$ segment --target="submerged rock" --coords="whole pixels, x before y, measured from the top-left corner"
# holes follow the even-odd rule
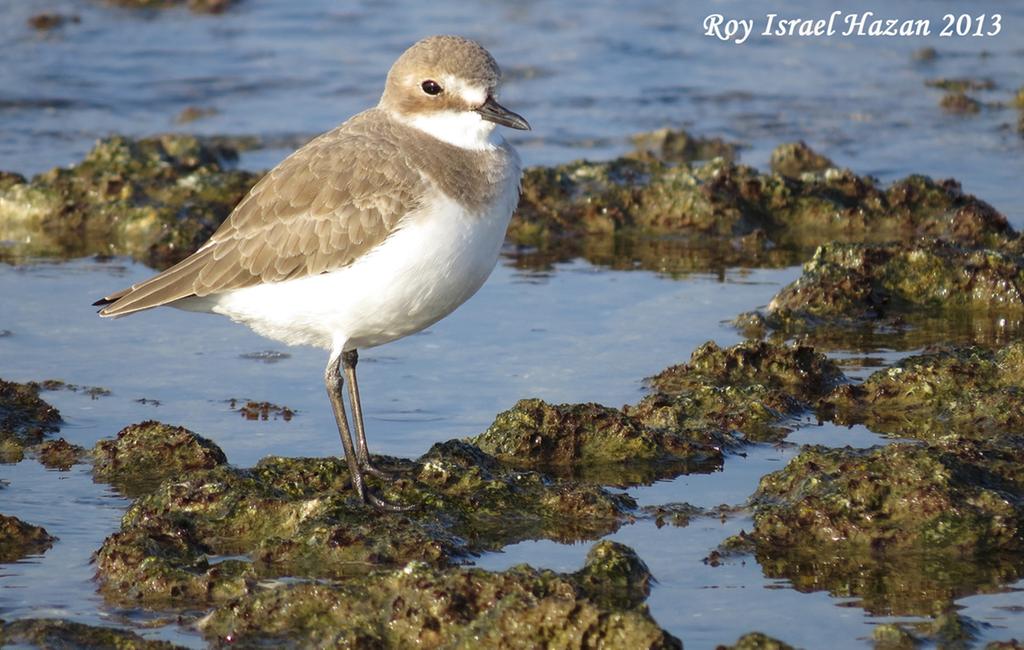
[[[121,531],[107,538],[95,557],[102,592],[112,601],[171,607],[223,601],[248,591],[257,579],[286,576],[346,577],[383,567],[397,567],[415,559],[441,568],[469,555],[526,539],[546,538],[565,542],[596,538],[613,531],[629,518],[636,505],[628,496],[609,493],[603,489],[512,469],[465,442],[452,441],[436,445],[418,461],[376,462],[381,467],[401,472],[402,478],[385,489],[388,500],[418,506],[408,513],[380,513],[357,501],[348,485],[347,467],[343,460],[267,458],[247,471],[224,466],[181,474],[135,502],[123,518]]]
[[[161,9],[184,5],[194,12],[199,13],[218,14],[224,12],[233,4],[235,0],[105,0],[111,4],[124,7],[151,9]]]
[[[252,592],[219,607],[200,623],[204,633],[215,645],[248,647],[270,643],[294,646],[339,646],[455,648],[508,647],[579,648],[682,648],[681,642],[655,624],[643,602],[649,592],[650,572],[630,548],[606,541],[593,547],[582,570],[567,575],[521,565],[497,574],[473,568],[438,569],[415,561],[402,568],[340,583],[318,582],[282,584]]]
[[[238,158],[234,149],[206,144],[192,135],[165,135],[135,140],[118,136],[99,141],[81,163],[69,168],[55,168],[28,181],[10,174],[0,185],[0,239],[13,243],[6,256],[47,256],[72,257],[93,254],[129,255],[156,266],[165,266],[184,257],[207,239],[259,177],[255,173],[227,170],[225,162]]]
[[[118,433],[115,440],[100,440],[92,450],[93,472],[96,480],[111,483],[128,496],[136,496],[153,490],[165,479],[196,469],[208,469],[228,462],[223,451],[213,442],[182,427],[174,427],[154,421],[147,421],[124,428]]]
[[[39,397],[39,386],[34,384],[22,384],[0,380],[0,462],[16,462],[22,458],[25,447],[41,443],[46,434],[57,431],[61,422],[61,417],[58,411]]]
[[[61,619],[32,618],[6,622],[0,621],[0,645],[14,644],[42,648],[115,648],[119,650],[175,650],[183,647],[164,641],[146,639],[131,631],[108,627],[94,626]]]
[[[50,536],[44,528],[29,524],[15,517],[0,514],[0,563],[14,562],[27,555],[41,554],[47,550],[57,538]]]

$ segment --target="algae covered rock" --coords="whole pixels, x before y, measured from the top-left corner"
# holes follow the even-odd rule
[[[678,129],[663,128],[648,132],[637,134],[630,138],[636,150],[628,156],[639,158],[651,158],[662,161],[679,163],[720,158],[731,161],[737,157],[737,146],[718,138],[710,138],[694,136],[684,130]]]
[[[27,555],[40,554],[48,550],[56,538],[49,535],[44,528],[29,524],[15,517],[0,514],[0,562],[13,562]]]
[[[73,257],[91,254],[129,255],[155,265],[167,265],[184,257],[207,239],[259,177],[247,172],[228,170],[225,163],[238,157],[235,149],[206,144],[192,135],[165,135],[137,140],[116,136],[98,142],[80,163],[70,168],[56,168],[25,182],[0,182],[0,239],[14,243],[4,255]]]
[[[284,576],[339,578],[362,574],[375,568],[400,566],[414,559],[440,568],[474,554],[526,539],[544,538],[567,542],[600,537],[618,528],[636,507],[631,498],[601,489],[509,468],[471,445],[455,441],[436,445],[417,462],[377,460],[378,466],[401,473],[402,478],[385,488],[387,499],[418,506],[406,513],[382,513],[367,508],[352,495],[345,463],[338,459],[265,459],[250,470],[224,466],[184,473],[135,501],[124,517],[121,530],[109,537],[95,556],[101,591],[112,601],[167,607],[222,601],[247,591],[257,579]]]
[[[88,454],[83,447],[69,443],[62,438],[44,442],[35,449],[40,463],[49,468],[65,471],[82,460]]]
[[[572,574],[562,574],[521,565],[497,574],[473,568],[438,569],[423,563],[411,563],[398,570],[378,573],[337,584],[326,582],[283,584],[254,592],[222,605],[201,622],[202,631],[213,644],[248,647],[269,644],[293,646],[350,646],[412,648],[544,647],[549,648],[682,648],[680,641],[654,623],[644,603],[651,574],[630,548],[604,541],[592,549],[582,570]]]
[[[875,372],[861,384],[845,386],[825,399],[822,405],[831,418],[843,424],[862,423],[874,431],[934,441],[962,438],[993,444],[999,442],[1016,445],[1020,453],[1024,450],[1024,343],[1016,342],[995,351],[979,347],[944,347],[909,357],[888,368]]]
[[[814,543],[876,551],[942,551],[961,556],[996,550],[1024,551],[1024,503],[1004,485],[994,484],[983,468],[938,448],[906,444],[894,444],[865,450],[807,447],[782,470],[763,477],[753,498],[755,509],[753,537],[758,544],[788,547]]]
[[[652,427],[678,427],[693,431],[739,431],[749,440],[775,440],[787,435],[786,421],[809,411],[817,400],[846,379],[834,363],[809,347],[780,345],[763,342],[749,341],[724,349],[710,341],[694,351],[688,363],[670,367],[649,380],[656,391],[625,411]]]
[[[126,494],[133,496],[152,490],[164,479],[195,469],[208,469],[228,462],[223,451],[213,442],[182,427],[175,427],[154,421],[147,421],[124,428],[118,433],[115,440],[100,440],[92,450],[94,476],[100,481],[112,483]]]
[[[821,172],[836,166],[830,159],[816,152],[802,141],[780,145],[771,152],[770,165],[772,172],[784,176],[795,178],[799,178],[806,172]]]
[[[89,625],[61,619],[33,618],[0,623],[0,643],[41,648],[115,648],[119,650],[173,650],[183,648],[165,641],[149,640],[133,632],[114,628]]]
[[[1024,574],[1024,528],[1024,502],[1020,488],[989,471],[982,456],[955,448],[896,443],[885,447],[862,450],[807,447],[782,470],[763,477],[754,498],[754,530],[726,541],[723,548],[730,552],[746,549],[753,552],[767,577],[787,579],[800,591],[826,590],[838,598],[859,598],[858,605],[874,615],[932,615],[949,609],[957,599],[973,594],[1000,591]]]
[[[786,643],[759,632],[754,632],[743,635],[739,638],[735,644],[727,646],[723,645],[717,646],[716,650],[794,650],[792,646]]]
[[[7,462],[21,460],[25,447],[41,443],[46,434],[57,431],[62,420],[58,411],[39,397],[39,386],[32,384],[22,384],[0,380],[0,460]]]
[[[806,336],[820,346],[889,347],[917,347],[940,340],[983,341],[1003,341],[1024,329],[1024,259],[1017,239],[1000,250],[959,245],[945,240],[925,239],[910,243],[868,244],[831,243],[820,247],[804,266],[801,277],[781,290],[771,301],[766,312],[743,314],[734,322],[750,335],[759,336],[771,331],[782,337]]]
[[[537,399],[521,400],[511,409],[500,413],[489,428],[470,442],[499,459],[514,466],[539,468],[552,473],[575,476],[589,480],[618,485],[652,481],[656,478],[719,467],[722,461],[721,442],[712,435],[668,427],[660,428],[649,427],[639,419],[623,411],[591,403],[552,405]]]

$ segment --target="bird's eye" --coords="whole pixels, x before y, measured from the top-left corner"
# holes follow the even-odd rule
[[[431,95],[437,95],[441,93],[443,89],[436,81],[430,80],[425,80],[421,85],[421,87],[426,94]]]

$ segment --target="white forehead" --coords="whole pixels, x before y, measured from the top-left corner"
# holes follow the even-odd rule
[[[467,105],[475,107],[483,105],[487,98],[489,91],[484,85],[469,83],[457,77],[446,75],[440,81],[446,93],[456,96],[461,97]]]

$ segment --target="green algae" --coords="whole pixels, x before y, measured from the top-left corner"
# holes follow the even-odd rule
[[[699,471],[709,472],[721,466],[723,440],[720,436],[673,426],[649,426],[640,418],[621,410],[590,403],[551,405],[537,399],[519,401],[513,408],[498,414],[489,429],[468,441],[510,465],[540,469],[548,473],[619,486],[652,482],[656,479]]]
[[[14,562],[28,555],[40,554],[48,550],[56,538],[48,534],[44,528],[27,523],[15,517],[0,514],[0,563]]]
[[[383,492],[389,500],[419,506],[407,513],[382,513],[369,509],[355,498],[348,486],[347,466],[340,460],[267,458],[247,471],[226,466],[184,473],[135,501],[123,518],[121,530],[109,537],[95,556],[101,590],[110,601],[177,608],[222,601],[245,591],[258,579],[291,576],[341,578],[364,574],[376,568],[400,566],[414,559],[441,568],[477,553],[526,539],[552,539],[565,542],[599,538],[628,520],[636,505],[628,496],[609,493],[599,487],[557,480],[507,467],[473,446],[457,441],[438,444],[416,462],[379,459],[376,464],[401,476]]]
[[[205,635],[214,645],[250,647],[271,643],[287,647],[329,646],[459,648],[499,647],[606,648],[682,648],[681,642],[657,626],[644,605],[651,574],[630,548],[607,541],[593,547],[582,570],[572,574],[562,574],[521,565],[497,574],[470,568],[438,569],[423,563],[409,563],[402,569],[378,573],[339,584],[319,582],[280,585],[256,591],[219,607],[200,623]]]
[[[83,447],[69,443],[61,438],[44,442],[37,446],[34,450],[40,463],[49,468],[64,471],[68,470],[72,466],[80,462],[87,456],[87,452]]]
[[[103,648],[119,650],[174,650],[182,647],[165,641],[149,640],[131,631],[107,627],[96,626],[60,619],[38,618],[30,618],[8,622],[0,621],[0,645],[16,644],[41,648]]]
[[[626,156],[641,159],[651,159],[666,162],[682,163],[719,158],[732,161],[737,157],[737,145],[727,142],[720,138],[709,138],[695,136],[683,130],[664,128],[638,134],[631,137],[635,150]]]
[[[47,434],[57,431],[62,420],[58,411],[39,397],[39,386],[34,384],[21,384],[0,379],[0,462],[16,462],[22,459],[26,447],[41,443]]]
[[[772,172],[783,176],[800,179],[805,173],[823,172],[836,166],[828,157],[816,152],[802,141],[792,143],[781,144],[773,150],[770,157],[770,167]]]
[[[810,348],[748,341],[724,349],[709,341],[694,351],[688,363],[669,367],[649,380],[654,392],[626,411],[651,427],[676,427],[696,432],[719,431],[737,431],[750,441],[782,439],[789,431],[787,425],[792,419],[808,412],[816,401],[846,379],[835,364]]]
[[[213,442],[182,427],[174,427],[154,421],[147,421],[126,427],[118,433],[115,439],[98,441],[92,451],[93,473],[96,480],[112,484],[127,496],[136,496],[153,490],[163,480],[192,469],[208,469],[228,462],[223,451]]]
[[[875,372],[861,384],[842,387],[824,400],[822,413],[840,424],[866,424],[872,431],[932,441],[969,440],[991,444],[1000,443],[1024,450],[1024,347],[1024,343],[1016,342],[995,351],[977,346],[940,348],[906,358],[891,367]]]
[[[715,650],[794,650],[792,646],[786,643],[759,632],[755,632],[742,635],[735,644],[729,645],[718,645]]]
[[[1019,248],[1020,240],[1007,241],[1002,250],[962,245],[939,239],[924,239],[911,243],[867,244],[832,243],[820,247],[804,266],[802,276],[775,295],[765,312],[743,313],[733,322],[749,336],[802,337],[820,347],[864,349],[883,347],[909,349],[940,341],[1004,343],[1024,331],[1024,257]]]
[[[566,243],[584,237],[608,249],[613,236],[642,234],[684,240],[694,249],[704,244],[724,250],[724,243],[761,232],[758,249],[748,264],[771,258],[775,248],[803,251],[829,240],[852,242],[910,241],[919,236],[935,236],[973,245],[1002,245],[1019,239],[1001,214],[985,203],[963,192],[956,180],[938,181],[916,174],[880,189],[874,179],[832,166],[831,161],[800,143],[779,146],[774,159],[782,173],[760,174],[755,169],[717,158],[701,165],[667,163],[654,157],[621,158],[606,162],[577,161],[559,166],[526,169],[523,181],[523,195],[509,231],[510,241],[542,251],[557,250]]]
[[[258,178],[253,173],[229,170],[225,164],[237,158],[235,150],[208,144],[191,135],[165,135],[135,140],[118,136],[99,141],[80,163],[70,168],[56,168],[27,181],[10,174],[0,185],[0,238],[15,244],[4,252],[6,257],[45,256],[72,257],[92,254],[127,255],[154,265],[165,266],[184,257],[207,239]]]

